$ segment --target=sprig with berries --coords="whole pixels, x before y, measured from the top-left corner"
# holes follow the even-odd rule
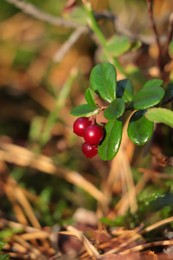
[[[104,137],[104,128],[101,126],[97,124],[95,120],[92,120],[86,117],[81,117],[77,119],[76,120],[73,125],[73,132],[77,135],[83,137],[85,141],[82,146],[82,150],[86,157],[91,158],[95,156],[98,152],[98,146],[101,142]]]
[[[173,128],[173,112],[164,106],[166,104],[172,101],[173,97],[173,85],[169,84],[163,87],[163,81],[160,79],[152,79],[147,81],[142,88],[135,92],[135,88],[129,79],[124,79],[117,82],[116,75],[116,69],[112,64],[105,62],[106,63],[97,64],[92,70],[90,76],[90,87],[86,89],[85,96],[86,104],[82,104],[72,109],[71,114],[78,117],[74,123],[73,128],[74,133],[84,138],[84,142],[82,146],[82,150],[86,157],[93,158],[98,152],[98,154],[102,160],[112,160],[118,152],[121,142],[123,125],[127,117],[126,113],[130,111],[131,116],[128,122],[128,127],[127,129],[128,135],[132,142],[139,146],[143,145],[151,139],[154,131],[154,123],[163,123]],[[98,117],[99,113],[103,113],[106,122],[98,122]]]

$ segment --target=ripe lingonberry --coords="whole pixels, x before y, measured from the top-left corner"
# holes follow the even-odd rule
[[[94,125],[89,125],[86,129],[84,133],[84,139],[86,142],[87,143],[91,145],[98,145],[103,138],[104,136],[104,131],[103,127],[100,126],[96,124],[92,124]]]
[[[91,158],[95,156],[95,154],[96,156],[98,152],[97,147],[96,145],[91,145],[85,142],[82,144],[82,150],[84,154],[87,158]]]
[[[76,119],[74,123],[73,124],[73,132],[77,135],[83,137],[84,135],[85,130],[91,123],[91,121],[86,117],[81,117],[77,119]]]

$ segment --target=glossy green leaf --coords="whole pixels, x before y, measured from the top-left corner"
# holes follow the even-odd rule
[[[172,101],[173,97],[173,82],[171,81],[167,86],[165,90],[165,94],[163,99],[162,102],[165,103],[169,103],[167,102]]]
[[[122,135],[122,121],[118,119],[114,118],[116,119],[110,120],[108,121],[105,127],[105,129],[106,133],[105,138],[101,144],[98,149],[98,153],[101,159],[104,160],[111,160],[114,158],[118,151],[120,146]]]
[[[160,87],[163,81],[158,79],[152,79],[154,80],[150,80],[147,82],[145,84],[136,94],[133,99],[133,103],[134,109],[140,110],[141,109],[145,109],[153,106],[157,104],[161,101],[163,97],[165,92],[163,88],[161,87]]]
[[[152,108],[150,109],[146,112],[145,117],[149,120],[156,123],[162,123],[169,126],[173,128],[173,111],[170,110],[165,108]]]
[[[90,116],[95,115],[99,112],[99,108],[96,107],[88,104],[84,104],[80,105],[76,107],[71,110],[71,114],[74,116]]]
[[[148,120],[144,115],[145,111],[143,110],[142,110],[134,113],[130,119],[127,132],[128,132],[128,135],[132,142],[136,143],[135,144],[140,146],[145,144],[151,137],[153,133],[154,127],[154,123]]]
[[[118,99],[113,100],[109,106],[105,109],[104,114],[105,118],[110,119],[118,118],[119,117],[124,113],[125,109],[125,104],[123,100],[123,99],[118,98]]]
[[[126,79],[124,79],[117,82],[117,97],[119,97],[124,98],[122,99],[126,102],[131,102],[134,96],[134,89],[132,84],[130,80]]]
[[[131,46],[131,42],[130,42],[128,37],[124,36],[117,36],[115,35],[112,37],[107,42],[106,50],[114,57],[117,57],[123,54],[129,50]]]
[[[113,101],[115,99],[116,95],[116,73],[115,69],[113,65],[109,63],[103,63],[96,65],[92,70],[90,76],[90,81],[91,87],[97,94],[101,96],[101,98],[109,102]]]
[[[85,99],[89,105],[96,106],[97,108],[97,106],[94,99],[94,95],[93,91],[89,88],[87,88],[85,92]]]

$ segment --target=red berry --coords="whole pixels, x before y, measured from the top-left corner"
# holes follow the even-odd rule
[[[91,123],[91,121],[86,117],[81,117],[77,119],[76,119],[74,123],[73,124],[73,131],[76,135],[81,136],[83,137],[84,135],[85,130]]]
[[[91,145],[85,142],[84,142],[82,146],[82,150],[84,154],[87,158],[91,158],[95,156],[95,154],[96,156],[98,152],[97,147],[96,145]]]
[[[96,124],[92,125],[91,125],[86,128],[84,135],[84,139],[86,142],[87,143],[93,145],[98,145],[103,138],[104,136],[104,131],[103,127],[100,126]]]

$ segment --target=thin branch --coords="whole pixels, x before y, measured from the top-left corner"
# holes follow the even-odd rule
[[[173,168],[173,157],[169,157],[164,155],[161,153],[155,153],[153,152],[152,154],[156,161],[157,161],[158,165],[164,167],[168,166],[172,166]]]
[[[81,24],[73,22],[74,21],[65,20],[62,18],[58,18],[49,14],[46,13],[40,10],[32,4],[24,2],[20,0],[6,0],[8,3],[12,4],[16,7],[23,11],[25,13],[39,20],[44,21],[56,26],[63,26],[61,27],[76,29],[74,28],[82,27],[87,33],[87,29],[89,30],[87,26],[82,26]],[[96,20],[105,19],[110,20],[113,22],[117,33],[124,35],[128,37],[132,40],[139,40],[144,43],[146,44],[150,44],[154,42],[154,38],[149,36],[141,35],[137,34],[139,35],[134,34],[130,31],[123,27],[121,23],[120,23],[115,15],[110,12],[104,12],[100,13],[95,13],[95,18]],[[166,40],[165,36],[161,36],[161,41],[165,41]]]
[[[171,41],[173,37],[173,11],[170,15],[169,20],[169,27],[168,34],[167,45],[168,43],[168,46]]]
[[[105,20],[110,20],[114,22],[115,22],[115,21],[117,18],[117,16],[112,13],[107,11],[102,11],[104,12],[98,12],[94,14],[96,20],[107,19]]]
[[[88,32],[88,28],[84,26],[78,28],[71,34],[67,40],[55,54],[53,58],[53,62],[56,63],[57,63],[61,62],[64,57],[71,47],[75,44],[82,34]]]
[[[169,52],[168,54],[169,50],[169,45],[173,37],[173,12],[172,12],[169,17],[169,20],[168,33],[166,44],[165,50],[166,52],[166,54],[164,55],[169,56]]]
[[[65,20],[61,18],[58,18],[49,14],[46,13],[38,9],[38,8],[31,4],[20,0],[7,0],[5,1],[13,5],[23,11],[25,13],[35,18],[49,23],[58,26],[60,26],[68,28],[77,28],[82,25],[73,21]]]
[[[160,50],[161,48],[159,37],[159,36],[156,26],[154,19],[153,12],[153,0],[147,0],[148,12],[150,19],[153,31],[154,32],[156,41],[159,48]]]
[[[162,57],[162,49],[160,41],[158,32],[156,26],[154,19],[153,10],[153,0],[146,0],[147,2],[148,13],[150,20],[151,24],[154,34],[156,43],[158,47],[159,52],[158,59],[158,66],[161,72],[163,68]]]
[[[127,249],[121,252],[119,252],[120,255],[124,255],[133,253],[134,252],[138,252],[151,247],[162,246],[168,246],[173,245],[173,240],[162,240],[164,241],[159,241],[151,242],[144,244],[135,246],[129,249]]]
[[[115,29],[116,33],[127,36],[130,40],[134,41],[138,40],[145,44],[149,45],[155,42],[155,38],[152,36],[150,36],[139,34],[134,33],[123,26],[121,22],[119,20],[117,16],[110,12],[105,11],[103,12],[94,13],[95,19],[98,21],[103,19],[108,20],[112,22]],[[160,42],[164,42],[167,40],[165,36],[163,35],[159,37],[160,41]]]

